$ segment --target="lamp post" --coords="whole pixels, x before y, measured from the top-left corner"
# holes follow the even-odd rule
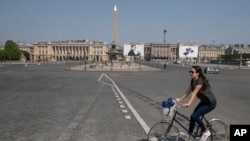
[[[111,55],[111,71],[113,71],[113,63],[112,58],[113,60],[113,55]]]
[[[219,53],[218,58],[217,68],[219,68],[219,64],[221,63],[221,53]]]
[[[69,57],[70,53],[70,52],[67,53],[68,57],[68,69],[70,69],[70,55]]]
[[[139,71],[141,71],[141,55],[138,56],[139,60]]]
[[[240,53],[240,58],[239,69],[241,69],[242,61],[242,52],[238,52]]]
[[[85,63],[84,67],[85,72],[86,70],[86,52],[84,50],[84,65]]]
[[[123,58],[121,56],[121,58],[120,61],[121,59],[120,64],[121,62],[120,68],[122,71],[123,67],[122,69],[123,62]]]
[[[131,55],[129,58],[129,69],[130,71],[132,57]]]

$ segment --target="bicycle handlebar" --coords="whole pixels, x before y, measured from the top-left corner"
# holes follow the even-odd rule
[[[188,105],[184,106],[183,107],[182,103],[178,102],[175,101],[175,104],[177,104],[177,108],[181,109],[184,108],[188,108],[189,106]]]

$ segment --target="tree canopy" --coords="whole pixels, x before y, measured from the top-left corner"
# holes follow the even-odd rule
[[[4,50],[0,50],[0,60],[4,60],[6,58],[5,51]]]
[[[3,49],[0,53],[0,57],[1,59],[3,58],[11,60],[19,60],[21,55],[21,54],[18,44],[17,45],[14,41],[10,40],[8,40],[5,42],[4,51]]]

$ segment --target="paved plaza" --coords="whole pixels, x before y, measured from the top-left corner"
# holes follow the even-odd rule
[[[101,68],[90,69],[84,70],[85,65],[74,64],[72,63],[70,69],[68,63],[41,63],[40,65],[36,64],[15,64],[1,65],[0,70],[0,140],[13,141],[101,141],[106,140],[129,141],[145,141],[147,136],[146,132],[153,124],[161,120],[161,102],[169,97],[176,97],[182,95],[189,83],[190,79],[188,72],[190,65],[172,64],[167,65],[166,67],[153,65],[149,66],[145,64],[140,66],[141,71],[138,64],[134,64],[135,67],[119,69],[114,66],[113,70]],[[211,74],[206,74],[218,101],[217,108],[206,116],[209,118],[220,118],[229,124],[249,124],[249,98],[250,70],[246,69],[223,65],[219,66],[221,72],[219,75]],[[182,109],[181,112],[189,116],[198,100],[196,100],[193,105],[186,109]]]

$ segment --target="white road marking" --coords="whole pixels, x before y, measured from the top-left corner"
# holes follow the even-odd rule
[[[126,110],[122,110],[123,113],[128,113],[128,111]]]
[[[146,123],[141,117],[137,111],[136,111],[132,105],[127,99],[119,88],[116,84],[107,74],[103,73],[102,73],[98,80],[98,82],[105,84],[107,84],[113,87],[115,87],[118,92],[123,99],[123,100],[126,104],[137,120],[141,126],[144,130],[147,135],[150,129],[148,125]],[[113,84],[106,83],[101,81],[101,78],[104,76],[109,79],[112,83]]]
[[[120,105],[121,108],[125,108],[125,105]]]
[[[131,119],[131,116],[129,115],[125,115],[125,119]]]

